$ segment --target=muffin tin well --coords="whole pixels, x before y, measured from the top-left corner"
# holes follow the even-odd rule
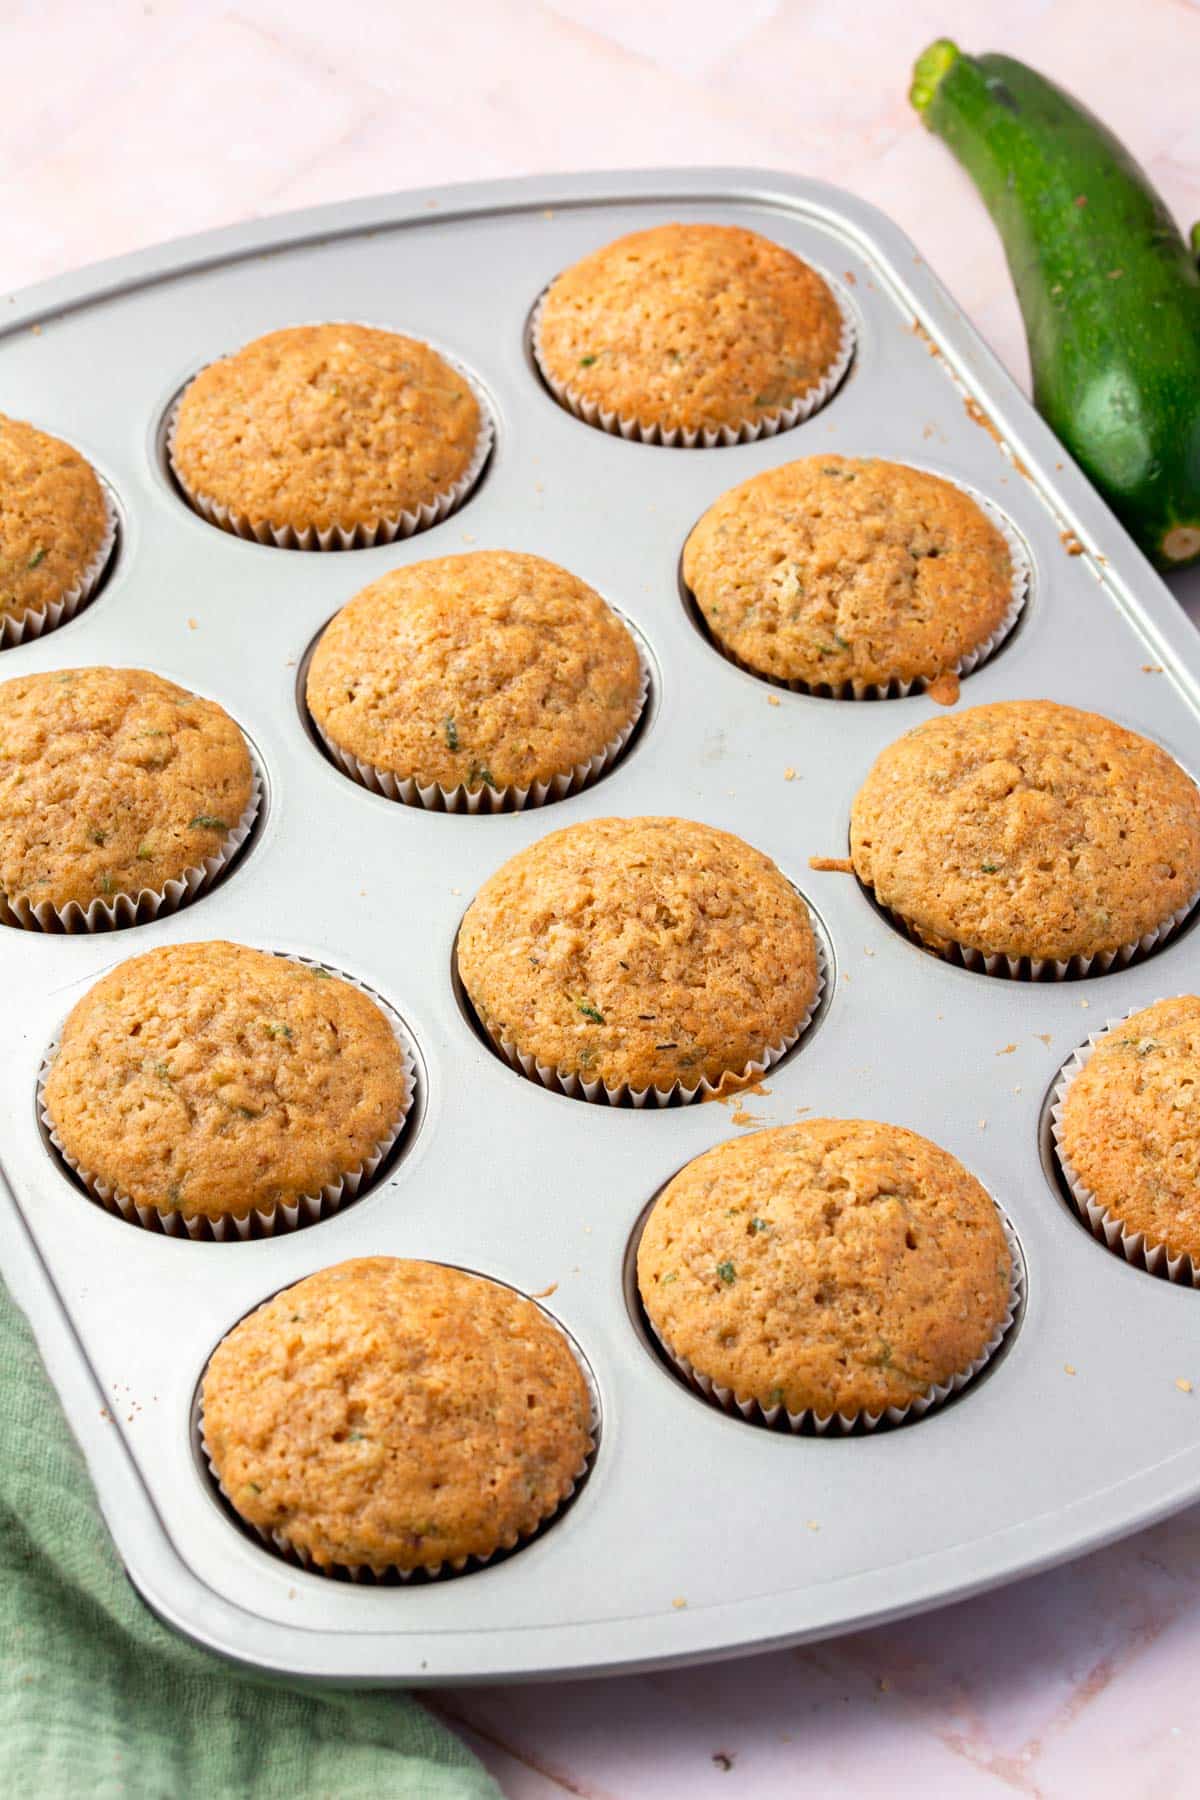
[[[0,652],[27,643],[31,643],[69,623],[95,603],[114,578],[121,558],[123,529],[121,503],[113,485],[104,473],[93,464],[94,472],[99,483],[108,517],[107,540],[83,578],[69,594],[65,594],[41,611],[30,611],[16,615],[0,615]]]
[[[496,441],[495,409],[477,376],[451,351],[439,344],[430,344],[468,384],[479,410],[480,428],[475,450],[465,473],[442,496],[372,525],[313,527],[298,532],[292,528],[256,524],[207,497],[188,492],[174,460],[175,427],[181,403],[190,383],[219,357],[235,353],[239,346],[228,346],[194,367],[186,381],[181,382],[160,414],[153,436],[156,457],[163,480],[182,506],[211,527],[267,547],[307,552],[381,548],[427,531],[463,509],[485,478]],[[401,323],[374,327],[414,337]]]
[[[601,1452],[604,1426],[600,1390],[592,1366],[578,1341],[541,1299],[524,1294],[566,1340],[586,1383],[590,1401],[589,1435],[592,1442],[582,1470],[569,1493],[550,1517],[522,1539],[485,1557],[472,1557],[456,1563],[443,1563],[435,1569],[418,1568],[408,1573],[394,1568],[379,1575],[367,1568],[336,1567],[320,1572],[319,1579],[382,1587],[411,1587],[458,1580],[499,1565],[529,1549],[563,1521],[579,1501]],[[261,1532],[239,1515],[225,1491],[210,1458],[204,1436],[203,1387],[211,1352],[195,1383],[190,1410],[190,1434],[195,1471],[225,1521],[258,1551],[266,1551],[294,1570],[310,1568],[294,1549]],[[248,1312],[275,1296],[266,1293]],[[226,1327],[225,1336],[242,1321],[235,1319]],[[479,1269],[464,1269],[464,1273],[480,1275]]]
[[[1141,1003],[1117,1017],[1106,1016],[1102,1023],[1098,1021],[1086,1040],[1073,1047],[1056,1072],[1043,1098],[1038,1131],[1041,1161],[1050,1189],[1094,1245],[1124,1260],[1127,1266],[1157,1279],[1200,1289],[1196,1260],[1184,1253],[1172,1255],[1164,1244],[1147,1244],[1142,1232],[1126,1232],[1121,1223],[1081,1182],[1078,1196],[1073,1190],[1058,1135],[1057,1114],[1071,1079],[1086,1063],[1097,1039],[1145,1007]]]
[[[386,1143],[357,1170],[296,1203],[280,1206],[267,1215],[253,1210],[241,1218],[195,1216],[190,1219],[141,1205],[85,1170],[66,1150],[47,1111],[43,1089],[59,1047],[57,1038],[46,1047],[38,1069],[34,1108],[45,1150],[67,1180],[93,1204],[119,1220],[154,1234],[191,1241],[235,1244],[274,1238],[328,1221],[390,1181],[413,1144],[425,1115],[427,1078],[422,1055],[412,1031],[393,1005],[365,982],[320,958],[275,953],[361,989],[385,1015],[400,1047],[408,1086],[407,1105]]]
[[[755,669],[718,641],[684,575],[684,561],[687,539],[700,520],[700,514],[689,529],[680,548],[677,570],[678,593],[689,622],[714,653],[728,664],[773,687],[819,699],[849,701],[902,699],[925,694],[931,684],[925,679],[866,684],[861,691],[844,692],[826,683],[817,687],[800,680],[789,680]],[[962,698],[970,704],[968,678],[1002,652],[1020,631],[1034,597],[1033,567],[1029,551],[1013,521],[994,500],[961,482],[956,482],[982,509],[1006,538],[1013,561],[1014,577],[1013,614],[986,643],[962,657],[955,670],[963,685]],[[899,458],[914,469],[941,477],[944,472],[914,457]]]
[[[667,1184],[663,1183],[639,1213],[626,1245],[622,1267],[622,1286],[629,1323],[645,1350],[687,1397],[716,1411],[735,1424],[786,1437],[834,1443],[876,1432],[913,1428],[934,1411],[961,1402],[996,1373],[1015,1343],[1024,1315],[1028,1279],[1023,1250],[1010,1220],[1001,1211],[1001,1219],[1013,1261],[1012,1319],[975,1373],[949,1386],[947,1392],[934,1391],[900,1418],[886,1411],[877,1415],[861,1414],[851,1421],[834,1414],[819,1419],[810,1413],[793,1425],[782,1408],[769,1420],[753,1403],[740,1404],[734,1395],[709,1383],[698,1385],[678,1363],[655,1330],[640,1296],[637,1273],[638,1250],[651,1212]]]
[[[788,406],[756,423],[695,431],[672,428],[664,430],[659,423],[648,424],[622,416],[583,399],[567,385],[554,379],[543,365],[538,349],[538,327],[551,282],[547,283],[531,307],[526,320],[524,337],[528,364],[548,396],[581,424],[632,441],[665,448],[706,450],[750,443],[784,435],[811,418],[832,400],[852,370],[859,332],[858,314],[844,286],[825,268],[810,262],[829,288],[841,316],[841,340],[834,361],[810,391]]]
[[[612,608],[635,641],[642,668],[645,694],[637,717],[617,752],[591,771],[578,769],[570,783],[552,783],[540,788],[493,790],[485,786],[472,789],[459,788],[450,794],[435,784],[419,788],[412,781],[381,780],[379,773],[338,752],[323,734],[307,705],[308,671],[320,640],[332,619],[326,621],[308,644],[297,670],[295,689],[296,708],[304,731],[322,757],[346,779],[363,790],[396,803],[419,807],[428,812],[483,814],[508,813],[547,807],[604,781],[634,753],[650,731],[657,710],[662,678],[655,655],[643,632],[617,607]]]
[[[239,724],[250,759],[253,785],[250,803],[236,829],[225,838],[228,849],[187,870],[159,890],[115,895],[110,904],[95,900],[85,912],[77,903],[65,908],[16,909],[0,894],[0,927],[65,935],[124,932],[197,904],[244,866],[265,831],[271,802],[271,784],[260,749]],[[0,662],[0,681],[4,665]]]
[[[510,1046],[508,1051],[490,1034],[469,997],[458,966],[459,921],[451,954],[450,977],[453,993],[465,1023],[503,1069],[559,1097],[620,1109],[650,1112],[711,1101],[715,1096],[707,1082],[692,1090],[625,1089],[618,1095],[607,1090],[601,1082],[584,1083],[579,1077],[564,1078]],[[751,1100],[758,1087],[809,1046],[829,1011],[837,985],[835,954],[829,930],[808,897],[795,882],[791,884],[806,906],[817,950],[818,988],[809,1013],[797,1036],[779,1052],[769,1052],[770,1059],[760,1071],[747,1070],[741,1079],[730,1084],[724,1094],[725,1101],[735,1104],[740,1093]]]
[[[580,1674],[687,1662],[817,1637],[929,1606],[1050,1564],[1200,1497],[1195,1290],[1135,1269],[1084,1231],[1057,1187],[1043,1104],[1068,1054],[1109,1018],[1195,984],[1195,913],[1150,958],[1064,981],[991,980],[913,948],[848,873],[807,863],[844,856],[852,797],[881,749],[937,710],[927,695],[846,706],[763,682],[720,657],[681,602],[679,552],[694,522],[728,487],[791,458],[829,451],[927,465],[995,505],[1029,552],[1031,596],[1012,635],[964,681],[960,705],[1044,697],[1106,713],[1200,767],[1200,650],[1193,628],[899,232],[861,202],[819,184],[756,171],[707,171],[534,180],[370,200],[175,244],[14,298],[0,325],[4,408],[85,448],[119,499],[120,539],[100,597],[69,621],[0,654],[0,676],[96,663],[154,668],[221,702],[253,743],[270,792],[249,845],[201,901],[117,935],[0,931],[7,1029],[0,1037],[0,1265],[32,1321],[133,1581],[160,1616],[228,1658],[324,1682],[399,1684]],[[213,1487],[194,1429],[196,1386],[219,1337],[269,1296],[331,1263],[371,1254],[421,1258],[483,1273],[544,1303],[590,1370],[604,1434],[585,1483],[531,1545],[457,1579],[357,1584],[297,1567],[240,1528]],[[986,1187],[1011,1225],[1026,1275],[1017,1316],[997,1353],[958,1395],[901,1427],[834,1438],[751,1424],[685,1388],[651,1342],[629,1283],[639,1210],[691,1158],[742,1130],[822,1116],[863,1116],[911,1127],[952,1152]],[[361,1197],[312,1228],[216,1243],[130,1227],[85,1196],[44,1135],[34,1098],[39,1061],[77,999],[122,956],[198,938],[225,938],[344,969],[399,1011],[417,1065],[416,1100],[391,1158]],[[453,969],[456,934],[471,898],[502,863],[553,829],[610,814],[677,814],[735,833],[771,858],[805,894],[825,955],[825,993],[800,1043],[752,1088],[720,1103],[641,1108],[570,1104],[502,1064],[472,1018]],[[335,766],[310,730],[303,701],[305,660],[324,625],[359,589],[400,564],[472,548],[530,551],[563,565],[617,605],[648,654],[651,694],[637,732],[602,777],[544,810],[434,812],[368,791]],[[187,377],[229,347],[289,322],[299,292],[309,318],[380,320],[449,352],[480,383],[496,432],[486,470],[460,509],[413,537],[341,555],[290,553],[206,525],[173,486],[164,422]],[[675,219],[742,224],[779,240],[831,276],[857,323],[852,367],[819,411],[776,437],[687,451],[586,428],[547,392],[528,350],[530,311],[555,273],[622,233]]]

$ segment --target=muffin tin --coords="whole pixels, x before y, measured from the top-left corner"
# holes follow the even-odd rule
[[[961,704],[1045,696],[1107,712],[1200,769],[1200,644],[1168,593],[896,228],[840,191],[766,172],[711,170],[532,180],[403,195],[256,223],[124,259],[10,299],[0,315],[0,406],[66,438],[90,457],[117,500],[120,539],[101,591],[73,621],[0,655],[0,675],[101,662],[143,665],[223,702],[257,746],[267,791],[252,838],[221,882],[174,914],[114,933],[68,936],[0,929],[5,1027],[0,1045],[0,1263],[34,1325],[131,1577],[151,1607],[194,1639],[244,1663],[328,1682],[443,1682],[624,1671],[797,1642],[929,1606],[1071,1556],[1200,1496],[1200,1372],[1200,1294],[1131,1266],[1087,1234],[1054,1175],[1047,1100],[1063,1063],[1105,1020],[1196,984],[1193,920],[1153,956],[1098,978],[1035,983],[991,977],[940,961],[900,935],[848,874],[811,872],[809,855],[844,855],[851,798],[879,749],[936,709],[927,695],[859,703],[781,691],[733,666],[702,636],[680,593],[677,568],[686,531],[718,494],[763,467],[825,449],[906,459],[960,481],[996,505],[1028,549],[1030,597],[1015,631],[963,685]],[[218,1338],[272,1292],[331,1262],[371,1253],[435,1257],[531,1292],[568,1331],[594,1371],[602,1430],[593,1468],[569,1509],[525,1549],[454,1581],[360,1587],[295,1568],[237,1529],[203,1469],[192,1420],[196,1384]],[[686,1388],[652,1347],[627,1271],[645,1204],[684,1162],[732,1132],[821,1113],[874,1116],[916,1128],[959,1156],[997,1198],[1022,1249],[1026,1283],[1018,1320],[984,1373],[926,1417],[867,1435],[790,1435],[728,1415]],[[140,1230],[87,1199],[41,1134],[34,1100],[39,1063],[74,1001],[113,962],[164,942],[221,936],[330,963],[375,989],[405,1020],[418,1060],[419,1102],[382,1177],[333,1217],[276,1238],[214,1243]],[[817,1017],[762,1087],[730,1103],[639,1110],[553,1093],[505,1066],[472,1028],[452,972],[455,932],[473,892],[503,860],[547,831],[585,817],[671,812],[734,830],[774,858],[811,903],[829,978]],[[349,596],[393,565],[478,545],[536,550],[582,575],[633,623],[649,651],[652,694],[621,760],[585,791],[524,813],[431,813],[367,791],[330,763],[301,716],[296,673],[316,632]],[[496,440],[478,487],[453,516],[402,542],[326,555],[240,541],[190,511],[169,477],[163,423],[183,380],[206,360],[277,325],[311,318],[369,318],[447,348],[486,395]],[[856,317],[856,359],[835,395],[804,424],[756,443],[694,450],[628,442],[571,417],[542,385],[527,350],[531,308],[557,270],[621,232],[677,218],[745,224],[788,244],[830,278]]]

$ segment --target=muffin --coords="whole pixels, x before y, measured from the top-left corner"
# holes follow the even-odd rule
[[[638,1252],[638,1287],[650,1324],[666,1348],[702,1390],[772,1423],[783,1409],[793,1423],[839,1415],[844,1421],[921,1411],[969,1378],[994,1349],[1013,1312],[1013,1260],[998,1212],[984,1188],[952,1155],[912,1131],[868,1120],[815,1119],[723,1143],[690,1163],[664,1188],[648,1217]]]
[[[0,414],[0,644],[14,644],[72,616],[93,594],[111,552],[114,534],[113,516],[98,477],[89,463],[73,447],[25,422]]]
[[[1191,779],[1162,748],[1103,717],[1049,701],[1009,701],[927,720],[881,753],[853,802],[849,843],[855,872],[877,899],[929,948],[990,967],[992,958],[1006,959],[1011,972],[1106,968],[1152,946],[1179,922],[1200,889],[1200,795]]]
[[[390,1019],[364,991],[322,968],[219,940],[164,946],[120,964],[82,996],[69,1016],[42,1088],[42,1106],[56,1145],[99,1200],[140,1221],[172,1229],[256,1218],[270,1230],[316,1218],[356,1191],[393,1144],[411,1101],[410,1064]]]
[[[796,1039],[812,1014],[820,988],[818,952],[806,905],[770,859],[727,832],[683,819],[645,817],[591,820],[552,833],[508,861],[481,888],[464,918],[458,941],[458,967],[466,993],[485,1028],[509,1061],[570,1093],[612,1102],[654,1090],[657,1098],[693,1099],[699,1091],[755,1078]]]
[[[8,923],[98,927],[171,908],[206,884],[244,841],[252,822],[257,783],[245,739],[222,708],[147,670],[92,667],[19,676],[0,685],[0,919]]]
[[[1072,1060],[1058,1094],[1053,1126],[1060,1161],[1079,1210],[1098,1234],[1135,1261],[1177,1278],[1186,1259],[1190,1278],[1200,1285],[1200,1132],[1195,1103],[1200,1087],[1200,996],[1186,995],[1158,1002],[1115,1023]]]
[[[309,548],[391,541],[443,516],[461,500],[478,474],[490,443],[490,429],[468,381],[429,345],[394,333],[351,323],[295,326],[270,333],[204,369],[185,389],[171,425],[170,454],[173,469],[193,506],[212,522],[259,541]]]
[[[319,1570],[406,1574],[483,1560],[533,1534],[571,1494],[592,1449],[589,1388],[567,1338],[533,1302],[501,1284],[440,1264],[378,1256],[344,1262],[299,1281],[246,1317],[224,1338],[209,1362],[202,1389],[204,1443],[214,1473],[236,1513],[277,1547]]]
[[[589,422],[651,441],[688,444],[745,441],[793,424],[820,405],[843,374],[851,347],[850,327],[826,281],[802,260],[777,243],[740,227],[673,223],[630,234],[588,255],[551,282],[534,320],[533,343],[539,366],[559,400]]]
[[[486,793],[492,805],[558,797],[586,783],[620,752],[642,708],[644,687],[638,651],[628,628],[584,581],[541,557],[508,551],[483,551],[413,564],[391,572],[359,593],[326,628],[313,656],[306,688],[308,708],[322,736],[346,771],[392,797],[454,807],[466,795]]]
[[[730,658],[758,675],[796,687],[861,697],[925,686],[946,671],[964,672],[984,657],[1015,618],[1022,588],[1006,538],[975,501],[949,481],[902,464],[826,454],[763,471],[727,492],[705,513],[686,541],[683,576],[714,639]]]

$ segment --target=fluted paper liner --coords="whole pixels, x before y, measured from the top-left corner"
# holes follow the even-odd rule
[[[685,1105],[753,1086],[794,1047],[806,1031],[817,1010],[827,981],[826,958],[820,936],[813,930],[817,964],[815,988],[807,1009],[797,1026],[778,1043],[768,1047],[739,1072],[727,1071],[715,1083],[706,1076],[690,1088],[678,1080],[668,1088],[632,1088],[628,1082],[610,1085],[598,1079],[586,1080],[575,1072],[564,1071],[538,1061],[533,1055],[522,1051],[511,1041],[497,1034],[481,1019],[489,1038],[502,1057],[515,1071],[555,1092],[595,1103],[617,1106],[628,1104],[636,1109]],[[475,1018],[481,1017],[467,994]]]
[[[486,1567],[497,1555],[509,1553],[526,1546],[549,1529],[589,1475],[598,1449],[601,1415],[599,1396],[590,1367],[575,1341],[557,1319],[533,1299],[545,1319],[564,1337],[587,1385],[590,1409],[587,1441],[580,1464],[560,1494],[556,1506],[527,1531],[513,1532],[489,1553],[445,1560],[408,1569],[393,1564],[380,1571],[367,1564],[318,1565],[307,1551],[293,1544],[284,1533],[269,1531],[244,1518],[219,1477],[205,1433],[201,1383],[197,1393],[195,1429],[210,1479],[238,1523],[255,1534],[264,1547],[291,1563],[321,1577],[377,1585],[406,1584],[415,1579],[434,1580]]]
[[[746,661],[716,635],[690,589],[686,590],[703,632],[725,659],[760,680],[789,691],[842,700],[876,700],[909,697],[926,691],[942,674],[951,673],[963,678],[973,673],[991,658],[1013,631],[1026,605],[1031,579],[1031,565],[1024,544],[1003,514],[988,499],[959,483],[953,483],[975,503],[1002,535],[1010,552],[1012,572],[1010,605],[991,634],[938,674],[905,680],[894,677],[886,682],[866,682],[858,679],[837,683],[811,683],[804,680],[773,675]]]
[[[136,1203],[131,1197],[90,1173],[68,1152],[56,1130],[45,1103],[45,1085],[60,1047],[57,1039],[48,1047],[37,1076],[37,1112],[56,1154],[84,1185],[90,1199],[132,1224],[170,1236],[221,1242],[241,1241],[294,1231],[333,1215],[346,1200],[355,1198],[385,1161],[400,1136],[415,1098],[416,1064],[406,1029],[392,1007],[366,984],[323,962],[300,956],[286,956],[286,960],[321,969],[330,976],[360,989],[378,1006],[388,1020],[402,1054],[405,1096],[400,1116],[359,1165],[324,1185],[319,1192],[237,1217],[232,1215],[184,1217],[181,1212]]]
[[[763,419],[712,428],[663,427],[657,422],[645,423],[600,406],[554,376],[542,360],[540,341],[541,320],[549,288],[539,297],[530,320],[530,345],[538,370],[557,401],[581,421],[610,434],[648,444],[691,449],[746,444],[774,436],[803,422],[825,405],[843,381],[853,357],[856,343],[856,328],[852,312],[834,282],[822,275],[837,305],[841,319],[841,335],[835,357],[821,376],[802,394]]]
[[[462,476],[431,500],[368,524],[295,527],[251,520],[247,515],[190,487],[175,461],[174,446],[178,413],[187,388],[183,389],[170,406],[166,428],[166,450],[171,473],[194,511],[209,523],[246,540],[285,549],[325,551],[376,547],[405,539],[445,519],[462,505],[478,482],[494,444],[494,423],[488,402],[476,379],[456,358],[437,345],[429,345],[468,385],[479,409],[479,435],[469,464]]]
[[[947,961],[985,975],[1029,981],[1074,979],[1105,974],[1114,969],[1122,969],[1143,958],[1166,941],[1191,914],[1200,898],[1199,890],[1168,918],[1134,942],[1088,956],[1078,954],[1064,960],[983,952],[955,941],[943,946],[929,942],[914,923],[877,900],[880,909],[902,934]]]
[[[22,615],[0,617],[0,649],[12,648],[23,642],[33,640],[69,621],[88,604],[98,590],[113,554],[118,530],[118,515],[108,484],[97,474],[106,513],[106,531],[100,547],[76,582],[57,599],[43,608],[29,608]]]
[[[1102,1203],[1076,1172],[1063,1149],[1061,1119],[1069,1085],[1092,1057],[1098,1040],[1110,1030],[1147,1008],[1139,1003],[1120,1016],[1108,1019],[1102,1030],[1090,1034],[1086,1043],[1075,1049],[1061,1071],[1051,1095],[1051,1128],[1056,1158],[1078,1217],[1105,1247],[1147,1273],[1178,1284],[1200,1288],[1200,1259],[1183,1252],[1174,1256],[1163,1241],[1151,1240],[1145,1232],[1129,1230],[1111,1209]]]
[[[920,1418],[968,1385],[990,1363],[1013,1325],[1024,1289],[1024,1265],[1019,1243],[1005,1215],[997,1209],[1013,1263],[1008,1309],[982,1351],[965,1367],[941,1383],[933,1384],[903,1407],[892,1405],[879,1412],[864,1410],[850,1414],[837,1412],[822,1416],[810,1407],[794,1414],[779,1405],[764,1408],[755,1398],[742,1396],[704,1375],[661,1336],[643,1303],[642,1312],[657,1342],[687,1382],[709,1402],[754,1424],[773,1426],[783,1420],[792,1433],[810,1435],[847,1435],[856,1431],[871,1433],[881,1425],[895,1426]]]
[[[537,781],[525,787],[482,785],[474,789],[461,782],[451,790],[438,783],[421,784],[415,777],[403,777],[367,762],[333,741],[310,711],[307,715],[330,757],[343,772],[360,785],[391,800],[435,811],[466,814],[512,812],[541,807],[587,788],[616,764],[643,717],[650,689],[651,676],[647,656],[635,636],[641,672],[641,684],[633,713],[616,737],[599,752],[554,775],[548,782]]]
[[[174,912],[206,890],[238,855],[251,833],[262,803],[263,777],[256,757],[247,745],[252,770],[251,795],[237,824],[227,833],[216,852],[166,882],[161,889],[144,888],[136,892],[94,898],[86,909],[74,900],[60,909],[47,900],[32,906],[26,897],[12,903],[0,889],[0,924],[41,931],[74,934],[124,928],[143,923]]]

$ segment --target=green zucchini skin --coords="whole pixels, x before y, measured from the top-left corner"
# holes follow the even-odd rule
[[[994,53],[971,58],[941,39],[917,60],[910,97],[927,126],[945,142],[972,178],[1000,233],[1024,318],[1032,367],[1036,406],[1148,555],[1160,568],[1177,569],[1200,559],[1200,279],[1196,259],[1144,172],[1102,124],[1061,90],[1019,61]]]

